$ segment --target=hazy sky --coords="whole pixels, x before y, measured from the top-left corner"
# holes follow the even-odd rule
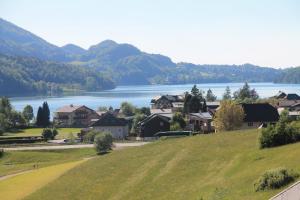
[[[129,43],[134,45],[146,52],[163,54],[171,57],[174,62],[182,61],[200,64],[242,64],[247,62],[264,66],[279,67],[300,66],[300,0],[161,0],[0,0],[0,17],[28,30],[54,44],[60,46],[69,43],[73,43],[85,48],[98,43],[106,39],[111,39],[121,43]]]

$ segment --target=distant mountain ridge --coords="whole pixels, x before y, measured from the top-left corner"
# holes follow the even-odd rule
[[[142,51],[130,44],[120,44],[110,40],[106,40],[98,44],[92,46],[87,50],[73,44],[69,44],[62,47],[59,47],[49,43],[41,38],[7,21],[0,19],[0,54],[4,54],[12,56],[21,56],[32,57],[47,61],[61,62],[80,66],[86,68],[90,68],[103,76],[112,79],[118,85],[158,84],[171,84],[217,82],[267,82],[280,81],[287,70],[276,69],[265,67],[261,67],[249,64],[239,65],[197,65],[189,63],[174,63],[169,57],[157,54],[150,54]]]

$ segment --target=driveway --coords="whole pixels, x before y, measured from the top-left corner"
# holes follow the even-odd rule
[[[3,148],[4,151],[15,151],[34,150],[51,150],[64,149],[68,149],[87,148],[92,148],[95,146],[92,144],[77,144],[73,145],[66,145],[48,146],[43,146],[25,147],[17,147],[7,148]],[[122,149],[128,147],[135,147],[144,145],[150,143],[148,142],[134,142],[130,143],[114,143],[114,145],[113,149],[118,150],[118,149]]]

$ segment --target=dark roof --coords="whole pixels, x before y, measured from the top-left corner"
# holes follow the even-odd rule
[[[286,93],[285,93],[281,91],[279,91],[275,96],[275,98],[279,99],[282,98],[286,97]]]
[[[156,97],[151,100],[151,103],[155,103],[160,99],[164,99],[162,98],[166,99],[171,102],[184,102],[184,96],[182,95],[170,95],[166,94],[168,95],[164,95]]]
[[[123,118],[119,118],[115,117],[112,113],[108,112],[102,115],[101,116],[99,120],[95,122],[91,125],[92,127],[95,126],[125,126],[127,125],[127,121]]]
[[[300,100],[300,96],[296,94],[287,94],[287,96],[285,98],[288,100]]]
[[[169,122],[169,121],[171,118],[158,114],[152,114],[143,120],[138,123],[142,125],[146,123],[147,123],[153,119],[157,117],[163,120],[164,121]]]
[[[244,121],[247,122],[273,122],[278,121],[279,117],[279,115],[277,109],[271,105],[267,103],[257,103],[255,104],[242,104],[243,109],[245,114]]]

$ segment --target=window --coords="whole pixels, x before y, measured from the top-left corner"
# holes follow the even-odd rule
[[[253,126],[253,122],[248,122],[248,126]]]

